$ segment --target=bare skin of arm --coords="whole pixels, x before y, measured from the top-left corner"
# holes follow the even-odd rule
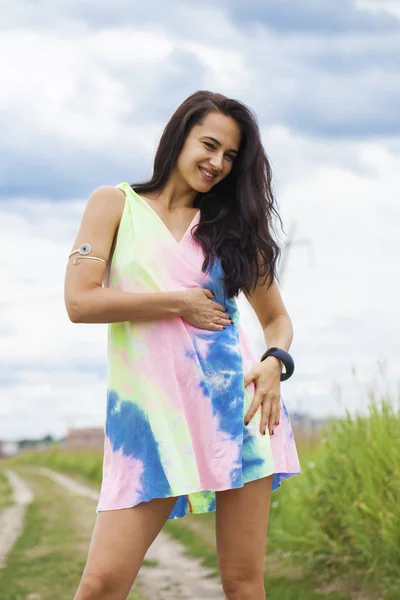
[[[245,375],[245,387],[253,380],[256,386],[252,403],[247,412],[244,419],[245,424],[249,423],[261,405],[260,433],[264,434],[268,430],[271,436],[274,432],[274,427],[279,424],[281,409],[281,384],[280,379],[282,367],[280,360],[273,356],[269,356],[265,360],[254,365],[250,372]],[[268,288],[268,280],[264,282],[262,277],[251,295],[244,293],[257,316],[263,331],[265,340],[268,348],[276,346],[288,351],[293,338],[293,325],[282,299],[277,285],[275,281]]]
[[[288,351],[291,345],[293,337],[293,327],[292,322],[284,304],[278,287],[275,280],[268,289],[268,281],[264,282],[260,282],[250,296],[246,291],[244,294],[255,312],[263,331],[264,337],[268,347],[279,347]]]
[[[228,317],[223,306],[210,300],[213,296],[210,291],[201,288],[172,292],[142,293],[129,292],[103,287],[104,280],[108,278],[113,246],[124,208],[125,196],[123,192],[112,186],[99,186],[89,197],[81,222],[79,232],[71,250],[76,250],[82,243],[89,243],[92,247],[92,252],[88,255],[104,259],[107,264],[94,260],[81,260],[79,265],[71,264],[76,253],[69,258],[65,276],[64,291],[64,301],[70,320],[75,323],[109,323],[129,321],[142,321],[181,317],[200,328],[218,330],[229,324]]]

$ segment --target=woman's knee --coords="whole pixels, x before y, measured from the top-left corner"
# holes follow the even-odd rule
[[[76,594],[74,600],[99,600],[105,598],[105,597],[116,600],[121,597],[121,590],[117,580],[110,575],[91,572],[84,572]]]
[[[245,570],[241,568],[237,569],[227,568],[220,568],[221,578],[223,590],[228,600],[261,600],[265,598],[264,583],[264,574],[256,572],[254,569]]]

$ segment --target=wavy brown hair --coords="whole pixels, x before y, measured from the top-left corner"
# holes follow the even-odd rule
[[[234,160],[230,173],[207,193],[197,193],[194,206],[201,209],[199,223],[193,234],[194,239],[202,246],[205,255],[202,270],[211,269],[216,258],[220,259],[224,274],[224,283],[228,297],[236,296],[241,289],[250,294],[254,289],[260,277],[267,281],[269,287],[277,276],[276,264],[281,252],[272,234],[274,215],[282,225],[271,186],[272,173],[270,165],[262,144],[256,116],[248,107],[239,101],[211,91],[197,91],[187,98],[177,109],[165,127],[156,151],[152,178],[147,182],[131,184],[132,188],[139,194],[163,189],[176,163],[188,134],[194,125],[201,124],[208,113],[217,112],[235,119],[241,129],[241,141],[238,155]]]

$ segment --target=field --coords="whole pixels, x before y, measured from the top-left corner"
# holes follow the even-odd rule
[[[266,585],[271,600],[317,600],[325,598],[329,600],[397,600],[400,596],[400,416],[392,401],[371,398],[367,416],[355,416],[333,421],[326,427],[318,444],[302,442],[299,446],[303,474],[284,483],[282,488],[273,493],[267,546]],[[7,465],[39,464],[80,477],[99,485],[101,478],[102,456],[94,452],[67,452],[57,447],[50,451],[34,454],[26,454],[6,461]],[[216,569],[215,546],[213,540],[213,515],[192,516],[166,524],[165,530],[186,545],[189,553],[202,558],[207,566]]]
[[[27,507],[23,531],[9,555],[4,569],[0,569],[0,600],[71,600],[77,588],[85,562],[88,550],[88,545],[95,518],[92,504],[84,499],[78,498],[71,498],[58,486],[46,477],[35,472],[28,466],[18,467],[18,472],[29,485],[35,496],[34,501]],[[5,494],[10,500],[10,488],[2,478],[3,485],[0,489],[0,494]],[[129,600],[143,600],[136,587],[129,596]]]

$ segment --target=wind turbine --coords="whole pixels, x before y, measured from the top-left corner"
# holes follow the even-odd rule
[[[309,247],[309,259],[315,259],[312,247],[312,243],[310,239],[295,239],[295,233],[297,226],[297,222],[292,221],[290,227],[287,241],[284,244],[282,249],[280,258],[278,272],[280,288],[283,284],[283,277],[288,260],[289,255],[291,248],[295,245],[301,245]]]

